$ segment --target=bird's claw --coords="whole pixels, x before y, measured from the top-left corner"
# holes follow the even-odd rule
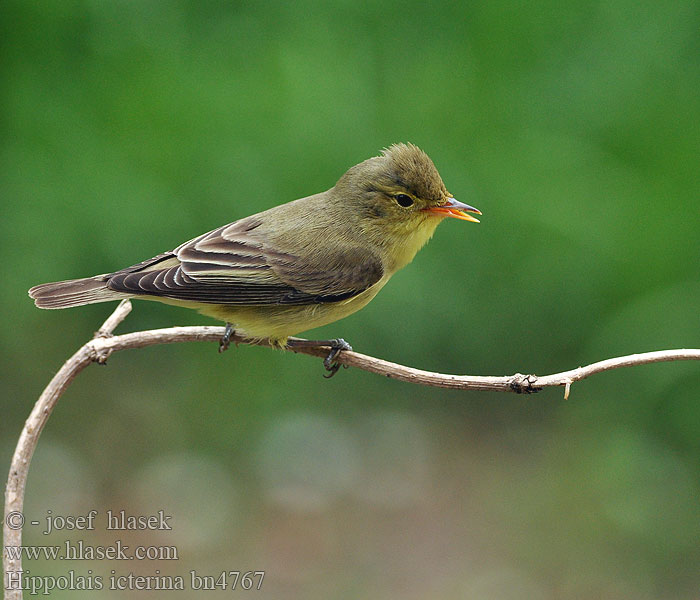
[[[219,342],[219,347],[218,349],[219,353],[222,353],[228,349],[230,345],[232,339],[235,333],[234,327],[230,323],[226,323],[225,331],[222,337]]]
[[[341,338],[331,340],[330,346],[331,350],[323,362],[325,368],[329,373],[323,377],[326,378],[332,378],[337,372],[341,365],[335,360],[343,350],[352,351],[352,346],[343,339]]]

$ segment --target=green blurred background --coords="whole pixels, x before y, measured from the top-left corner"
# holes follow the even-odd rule
[[[0,449],[6,469],[23,421],[57,368],[101,325],[114,304],[51,313],[34,309],[25,291],[36,283],[108,272],[145,259],[219,225],[331,186],[347,168],[394,142],[412,141],[431,155],[452,194],[484,211],[481,225],[446,221],[428,246],[361,312],[309,335],[345,337],[361,352],[425,369],[470,374],[549,373],[629,352],[700,346],[700,177],[700,11],[695,1],[507,2],[259,2],[4,1],[0,26],[0,183],[3,268]],[[267,571],[258,599],[675,599],[697,597],[700,584],[700,364],[679,362],[614,371],[576,384],[567,403],[558,389],[530,397],[421,388],[349,369],[326,381],[319,360],[245,345],[219,356],[215,344],[183,344],[123,352],[81,374],[61,400],[41,438],[27,488],[27,519],[121,509],[133,514],[171,513],[173,531],[116,535],[103,529],[43,536],[38,528],[25,528],[25,543],[164,544],[178,547],[180,561],[25,561],[32,574],[124,575],[160,573],[184,576],[239,570]],[[183,309],[137,301],[121,332],[214,322]],[[56,591],[55,598],[142,598],[145,593]],[[225,593],[188,591],[182,597],[216,597]]]

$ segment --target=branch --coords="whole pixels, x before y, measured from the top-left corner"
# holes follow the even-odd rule
[[[9,546],[19,548],[22,542],[23,508],[24,495],[29,467],[39,436],[59,398],[78,374],[93,361],[104,363],[109,353],[99,352],[92,347],[92,343],[102,339],[106,339],[131,311],[132,307],[128,299],[120,303],[112,314],[95,334],[95,338],[81,347],[62,367],[41,394],[24,426],[12,459],[5,494],[5,506],[3,526],[4,549]],[[4,572],[3,581],[5,600],[22,600],[22,592],[17,575],[22,573],[21,557],[11,556],[4,550],[3,557]]]
[[[12,459],[5,495],[4,546],[21,546],[21,526],[24,494],[29,465],[41,432],[58,400],[76,376],[93,361],[104,364],[112,352],[132,348],[139,348],[159,344],[199,341],[219,342],[225,331],[223,327],[207,326],[179,327],[136,332],[117,336],[111,334],[131,311],[131,303],[124,299],[96,333],[94,338],[82,346],[61,368],[40,396],[25,424]],[[516,374],[509,376],[475,376],[442,374],[411,368],[351,351],[343,351],[337,358],[337,363],[410,383],[451,389],[532,393],[547,387],[564,386],[566,400],[572,383],[604,371],[630,366],[669,361],[700,360],[700,349],[678,349],[643,353],[605,360],[572,370],[545,376]],[[22,600],[22,590],[11,584],[10,575],[22,572],[21,559],[10,557],[4,552],[4,584],[6,600]],[[295,347],[290,351],[325,358],[330,349],[326,347]],[[237,335],[231,339],[235,343],[270,345],[263,342],[252,342]]]

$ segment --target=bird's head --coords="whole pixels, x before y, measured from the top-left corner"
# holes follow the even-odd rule
[[[386,148],[380,156],[371,158],[349,169],[336,184],[337,197],[353,203],[352,212],[358,215],[360,222],[356,224],[379,243],[383,237],[387,245],[410,246],[413,254],[431,237],[437,225],[447,216],[467,221],[480,222],[471,214],[481,214],[478,209],[458,201],[448,192],[435,166],[426,153],[414,145],[399,143]]]
[[[336,189],[348,192],[340,194],[344,198],[351,198],[360,204],[364,214],[368,216],[416,226],[426,219],[452,217],[469,221],[480,222],[469,213],[481,214],[478,209],[455,200],[447,190],[436,168],[429,156],[414,144],[395,144],[384,150],[380,156],[371,158],[349,169],[336,184]]]

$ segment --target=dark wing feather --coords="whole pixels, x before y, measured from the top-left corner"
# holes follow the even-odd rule
[[[334,253],[318,252],[314,261],[304,269],[299,268],[299,259],[293,254],[274,250],[264,243],[264,236],[255,231],[262,222],[255,215],[202,235],[180,246],[172,251],[110,275],[108,286],[112,290],[138,295],[160,296],[195,302],[236,305],[297,305],[334,302],[350,298],[362,292],[380,280],[383,274],[380,261],[365,251]]]

